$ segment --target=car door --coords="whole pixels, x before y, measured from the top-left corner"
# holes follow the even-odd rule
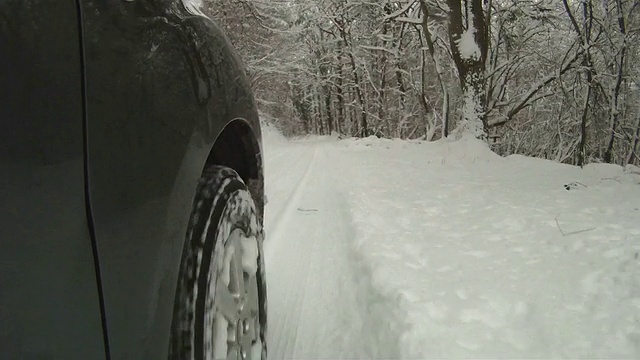
[[[76,0],[1,0],[0,5],[0,359],[105,359],[98,286],[85,197],[82,76],[79,24]]]
[[[196,184],[214,138],[217,124],[207,132],[195,131],[196,123],[207,124],[211,110],[208,104],[211,96],[207,72],[199,62],[198,45],[189,24],[203,20],[182,18],[173,1],[127,1],[81,0],[82,7],[87,89],[88,178],[101,272],[110,348],[113,359],[166,359],[179,264]]]

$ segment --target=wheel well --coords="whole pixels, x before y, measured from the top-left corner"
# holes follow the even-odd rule
[[[234,169],[241,177],[251,192],[259,212],[262,214],[263,204],[263,179],[260,149],[257,139],[252,129],[245,121],[239,119],[233,121],[226,126],[216,140],[206,161],[205,168],[211,165],[219,165],[228,167]]]

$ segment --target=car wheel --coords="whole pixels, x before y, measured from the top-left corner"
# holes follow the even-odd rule
[[[183,253],[175,302],[169,359],[189,360],[222,359],[266,359],[266,290],[262,248],[263,232],[253,199],[245,184],[235,171],[227,167],[213,166],[205,171],[198,185]]]

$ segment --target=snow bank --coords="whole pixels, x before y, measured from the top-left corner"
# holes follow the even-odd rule
[[[314,137],[289,141],[267,127],[265,133],[266,190],[271,201],[266,211],[267,256],[275,270],[267,274],[272,284],[268,298],[277,319],[270,347],[279,358],[304,357],[358,358],[367,357],[418,359],[435,358],[640,358],[640,170],[596,163],[582,169],[545,160],[518,156],[501,157],[490,151],[486,144],[466,135],[457,141],[420,142],[370,138],[338,140],[334,137]],[[335,329],[325,324],[349,324],[334,340]],[[358,326],[362,326],[360,340],[351,338]],[[353,292],[359,305],[353,306]],[[302,283],[308,290],[298,291]]]
[[[420,144],[371,138],[341,142],[342,155],[333,170],[340,174],[348,197],[355,229],[354,247],[372,271],[371,282],[385,297],[395,299],[408,327],[400,338],[401,358],[640,358],[640,180],[640,176],[616,166],[596,164],[581,169],[544,160],[517,156],[502,158],[493,154],[483,142],[467,137],[456,142],[446,141]]]

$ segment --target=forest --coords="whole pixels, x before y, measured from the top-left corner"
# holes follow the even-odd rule
[[[590,162],[640,165],[640,0],[291,0],[202,0],[206,12],[224,28],[244,63],[260,110],[265,117],[287,135],[328,134],[336,133],[346,137],[365,137],[370,136],[431,141],[468,132],[485,141],[500,155],[519,154],[582,166]]]

